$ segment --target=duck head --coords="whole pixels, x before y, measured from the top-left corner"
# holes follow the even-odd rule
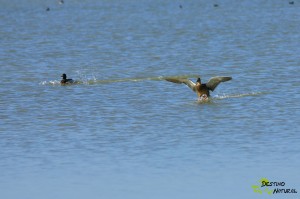
[[[201,85],[201,80],[199,76],[196,82],[197,85]]]
[[[60,76],[64,79],[65,79],[67,78],[66,74],[62,74],[62,76]]]

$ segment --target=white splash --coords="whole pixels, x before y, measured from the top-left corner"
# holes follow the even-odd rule
[[[44,85],[59,86],[60,85],[60,81],[58,80],[51,80],[49,81],[43,81],[38,84],[40,85]]]

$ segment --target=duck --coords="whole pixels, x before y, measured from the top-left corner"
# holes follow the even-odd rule
[[[195,92],[196,92],[197,95],[199,100],[208,100],[210,96],[210,91],[214,91],[217,86],[222,82],[224,82],[228,81],[232,79],[232,77],[226,76],[216,76],[216,77],[209,78],[211,79],[206,83],[202,83],[200,77],[197,78],[196,83],[195,83],[191,80],[187,78],[175,78],[171,77],[165,78],[165,80],[173,83],[182,84],[182,83],[186,85]]]
[[[65,73],[61,75],[62,79],[61,81],[61,85],[72,84],[73,84],[76,82],[72,79],[67,79],[67,75]]]

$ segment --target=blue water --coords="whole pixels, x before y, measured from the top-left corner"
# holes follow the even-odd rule
[[[63,4],[53,1],[30,0],[26,1],[2,0],[0,8],[0,159],[0,198],[12,199],[27,198],[73,198],[191,198],[299,198],[299,194],[279,194],[255,193],[251,186],[259,184],[259,180],[264,177],[272,181],[285,182],[285,188],[294,188],[300,192],[300,136],[299,132],[300,114],[299,110],[300,24],[300,2],[296,1],[292,6],[286,1],[236,1],[230,0],[215,2],[191,0],[187,2],[173,1],[102,0],[67,1]],[[233,80],[220,84],[212,94],[212,99],[206,103],[198,103],[196,94],[184,85],[164,81],[165,76],[185,76],[194,81],[199,74],[205,83],[212,76],[232,76]],[[72,86],[60,86],[62,72],[80,83]]]

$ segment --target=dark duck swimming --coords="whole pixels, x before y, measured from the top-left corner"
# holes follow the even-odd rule
[[[196,93],[200,100],[207,100],[210,96],[210,91],[214,91],[217,86],[222,82],[224,82],[228,81],[232,79],[232,77],[216,76],[217,77],[213,77],[206,83],[202,83],[200,77],[197,79],[196,83],[186,78],[165,78],[167,81],[179,84],[185,84],[195,92],[197,92]]]
[[[74,84],[75,82],[75,81],[71,79],[67,79],[67,75],[66,74],[62,74],[61,78],[62,76],[61,85],[63,85]]]

